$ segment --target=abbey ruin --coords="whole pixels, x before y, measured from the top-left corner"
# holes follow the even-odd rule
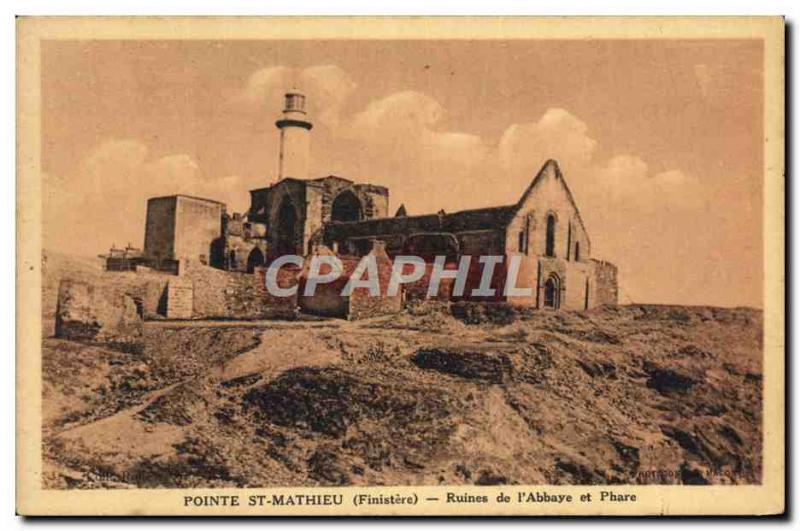
[[[319,253],[337,255],[352,274],[354,261],[370,253],[376,254],[384,278],[387,260],[402,255],[421,256],[428,265],[428,276],[436,256],[445,256],[445,269],[456,269],[462,256],[477,257],[470,266],[465,293],[454,296],[451,283],[444,282],[433,297],[444,300],[481,300],[535,308],[583,310],[617,302],[617,271],[615,265],[592,258],[590,239],[578,208],[556,161],[548,159],[515,204],[454,212],[441,212],[424,215],[407,215],[405,205],[389,215],[389,189],[376,184],[356,183],[340,176],[308,177],[312,123],[307,114],[305,96],[297,91],[285,95],[285,107],[276,125],[280,131],[279,179],[272,185],[250,191],[250,206],[246,213],[229,213],[225,204],[212,199],[181,195],[151,198],[148,202],[143,252],[129,258],[133,265],[181,276],[198,268],[219,270],[193,279],[194,299],[221,283],[228,286],[226,296],[246,285],[255,308],[267,304],[263,289],[263,269],[279,257],[290,254],[308,257]],[[405,302],[433,296],[411,283],[394,300],[382,293],[378,300],[356,305],[357,293],[344,298],[334,293],[335,284],[314,297],[302,297],[283,306],[295,305],[312,313],[356,317],[399,311]],[[528,289],[525,296],[503,290],[509,259],[496,266],[492,280],[493,296],[473,298],[471,289],[480,282],[477,256],[517,257],[517,287]],[[302,281],[307,271],[283,270],[283,282]],[[198,317],[190,309],[185,317]]]

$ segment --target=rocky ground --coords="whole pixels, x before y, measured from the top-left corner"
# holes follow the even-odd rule
[[[45,488],[435,484],[756,483],[761,475],[761,311],[696,307],[630,306],[603,308],[586,313],[558,312],[482,314],[471,310],[452,313],[433,306],[416,308],[397,316],[366,321],[223,323],[196,327],[160,322],[146,324],[144,352],[128,353],[101,346],[47,337],[43,339]]]

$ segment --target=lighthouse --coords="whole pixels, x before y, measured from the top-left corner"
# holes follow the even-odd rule
[[[278,178],[283,179],[288,177],[300,179],[306,179],[308,175],[310,139],[310,131],[314,125],[308,120],[306,109],[306,96],[298,91],[290,91],[285,94],[285,106],[281,116],[275,123],[280,132],[280,145]]]

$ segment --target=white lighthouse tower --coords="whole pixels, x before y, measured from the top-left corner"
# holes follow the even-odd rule
[[[280,132],[279,174],[277,178],[282,179],[288,177],[303,179],[308,178],[309,162],[310,131],[314,125],[307,118],[305,107],[306,101],[305,95],[296,91],[290,91],[285,94],[285,106],[281,118],[275,122]]]

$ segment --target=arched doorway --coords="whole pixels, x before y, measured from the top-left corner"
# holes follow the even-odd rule
[[[352,191],[346,190],[338,195],[333,202],[332,206],[331,217],[331,221],[360,221],[363,217],[363,210],[360,201]]]
[[[557,309],[560,307],[560,280],[557,275],[551,274],[549,278],[546,281],[544,287],[544,308]]]
[[[260,249],[254,248],[248,256],[247,263],[247,273],[253,273],[255,268],[263,266],[265,262],[264,256]]]
[[[296,235],[297,215],[294,207],[288,198],[284,198],[278,211],[277,232],[275,240],[276,250],[276,256],[280,256],[288,254],[295,254],[297,251],[297,240]]]
[[[556,220],[555,215],[551,214],[547,216],[546,231],[546,242],[545,255],[549,257],[555,257],[555,242],[556,224]]]

